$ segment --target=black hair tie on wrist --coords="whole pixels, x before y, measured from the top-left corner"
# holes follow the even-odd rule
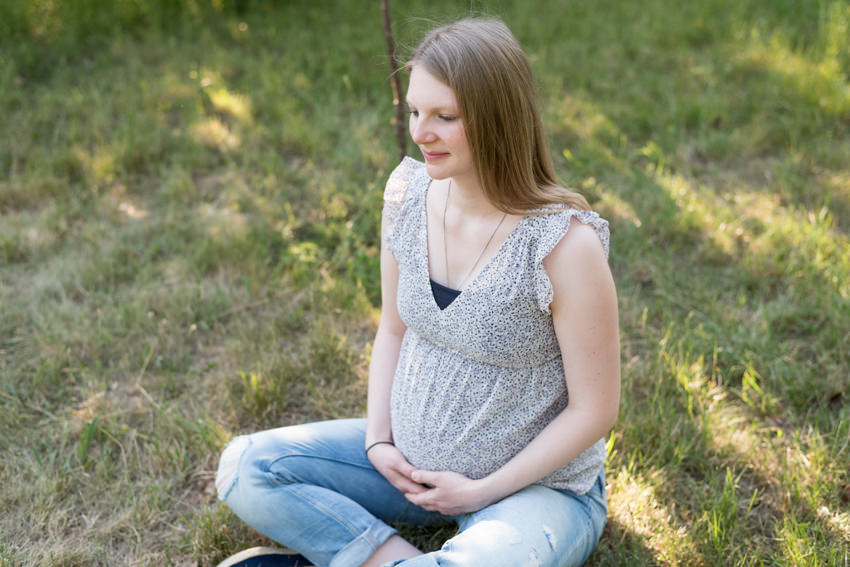
[[[377,441],[368,446],[365,450],[365,454],[368,455],[368,452],[377,445],[386,444],[395,446],[393,441]]]

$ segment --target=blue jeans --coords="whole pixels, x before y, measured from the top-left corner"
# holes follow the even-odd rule
[[[425,526],[454,521],[460,530],[437,551],[391,564],[406,567],[471,566],[494,567],[564,567],[581,565],[595,548],[605,523],[607,508],[603,471],[588,494],[580,494],[533,485],[479,511],[451,518],[413,505],[374,468],[364,454],[366,419],[350,419],[320,422],[270,430],[235,438],[223,452],[216,480],[219,497],[246,523],[275,541],[298,551],[320,567],[358,567],[397,531],[388,524],[400,522]]]

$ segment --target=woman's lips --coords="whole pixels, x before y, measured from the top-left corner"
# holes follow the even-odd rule
[[[422,150],[423,155],[427,161],[435,161],[450,155],[449,153],[445,153],[429,152]]]

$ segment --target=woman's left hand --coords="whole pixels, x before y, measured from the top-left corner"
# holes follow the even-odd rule
[[[500,499],[487,492],[485,484],[482,480],[474,480],[458,473],[446,471],[440,472],[418,470],[412,473],[412,479],[416,482],[431,488],[419,493],[405,493],[406,498],[411,502],[429,511],[436,511],[449,516],[454,516],[474,512],[479,510]]]

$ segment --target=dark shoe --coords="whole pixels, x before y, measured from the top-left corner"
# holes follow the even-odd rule
[[[291,550],[271,547],[253,547],[245,550],[231,556],[218,564],[217,567],[313,567],[309,561],[301,555]]]

